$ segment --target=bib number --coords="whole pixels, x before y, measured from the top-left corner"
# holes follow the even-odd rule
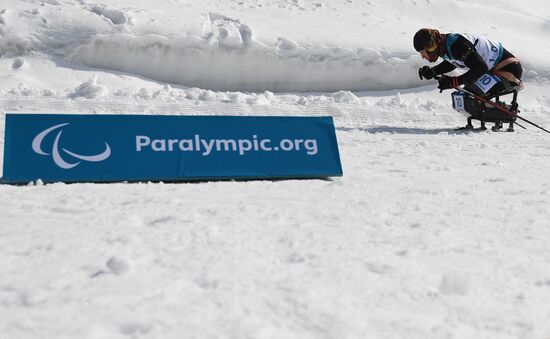
[[[456,92],[457,93],[453,93],[452,98],[453,96],[453,105],[455,110],[462,113],[466,112],[464,104],[464,95],[465,94]]]
[[[485,93],[486,93],[499,82],[499,79],[494,76],[487,74],[486,74],[481,77],[475,82],[475,85]]]

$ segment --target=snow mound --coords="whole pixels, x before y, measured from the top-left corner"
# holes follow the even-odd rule
[[[124,72],[146,77],[154,80],[186,86],[228,91],[315,91],[332,92],[342,90],[354,91],[367,90],[381,90],[413,87],[418,84],[416,72],[420,60],[416,55],[401,59],[389,52],[382,53],[371,49],[356,50],[319,46],[308,48],[293,43],[288,40],[280,39],[275,46],[270,46],[251,40],[252,32],[241,27],[238,35],[226,28],[212,42],[212,36],[202,39],[193,36],[170,39],[159,35],[137,36],[126,34],[119,34],[111,36],[98,36],[89,43],[77,49],[72,59],[86,66]]]
[[[108,89],[104,86],[97,83],[97,76],[94,76],[93,78],[83,83],[74,89],[74,92],[70,96],[71,98],[84,97],[90,99],[99,97],[104,96],[108,93]]]
[[[339,103],[346,103],[359,104],[360,102],[359,98],[354,94],[348,91],[339,91],[335,93],[334,92],[331,96],[334,98],[334,102]]]
[[[115,25],[120,25],[124,24],[128,21],[128,17],[123,11],[116,9],[110,8],[104,5],[100,4],[87,4],[86,8],[91,12],[105,18]]]
[[[239,19],[235,19],[216,13],[208,13],[207,20],[203,25],[203,35],[206,40],[227,48],[239,48],[243,46],[250,46],[252,42],[253,30],[247,25],[242,23]]]
[[[341,91],[380,90],[415,87],[419,84],[415,71],[420,66],[420,58],[412,53],[401,54],[387,50],[365,49],[352,49],[319,45],[305,46],[285,38],[279,38],[272,44],[256,41],[253,29],[239,20],[215,13],[209,13],[202,29],[202,36],[188,35],[173,37],[152,34],[140,35],[126,33],[98,34],[87,43],[78,47],[71,57],[74,61],[86,66],[128,73],[167,83],[225,91],[271,91],[275,92],[290,91],[315,91],[330,92]]]

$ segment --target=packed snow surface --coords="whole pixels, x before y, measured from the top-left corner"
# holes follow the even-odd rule
[[[466,120],[451,108],[449,91],[440,94],[432,81],[420,81],[416,70],[425,64],[411,46],[415,30],[428,26],[447,32],[472,32],[498,40],[523,62],[525,88],[520,94],[521,117],[550,128],[550,5],[547,1],[473,0],[360,1],[356,0],[96,0],[0,0],[0,134],[6,112],[117,114],[334,116],[345,176],[328,180],[305,180],[193,183],[43,184],[40,180],[24,186],[0,185],[0,338],[471,338],[550,339],[550,175],[550,135],[528,124],[512,133],[451,131]]]

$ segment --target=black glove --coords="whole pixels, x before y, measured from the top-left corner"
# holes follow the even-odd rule
[[[419,74],[421,81],[423,78],[428,80],[433,79],[436,75],[433,69],[428,66],[425,66],[419,69]]]
[[[438,87],[441,93],[444,90],[458,87],[460,85],[457,77],[453,77],[443,76],[438,79],[439,84]]]

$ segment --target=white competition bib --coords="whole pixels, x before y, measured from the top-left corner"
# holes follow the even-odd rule
[[[473,44],[475,44],[475,48],[481,57],[485,62],[490,70],[495,67],[497,62],[499,62],[501,57],[502,57],[503,49],[502,45],[498,42],[493,41],[482,36],[471,34],[464,33],[460,34]]]
[[[459,92],[456,92],[452,94],[454,105],[454,109],[457,111],[462,113],[465,112],[464,101],[464,94]]]
[[[489,74],[486,74],[482,76],[475,82],[475,85],[483,91],[483,93],[486,93],[499,82],[499,79],[494,76]]]
[[[465,116],[470,118],[471,114],[467,112],[465,105],[465,97],[464,93],[456,91],[452,93],[453,104],[453,108],[457,111],[464,115]]]
[[[454,32],[453,34],[449,34],[447,42],[447,48],[448,52],[443,56],[444,59],[452,63],[457,67],[463,68],[466,67],[463,61],[457,60],[456,57],[450,54],[450,48],[459,38],[461,36],[471,42],[475,47],[476,52],[477,52],[486,64],[489,70],[493,69],[500,60],[501,60],[504,49],[500,43],[490,40],[483,36],[465,33],[458,34]]]

